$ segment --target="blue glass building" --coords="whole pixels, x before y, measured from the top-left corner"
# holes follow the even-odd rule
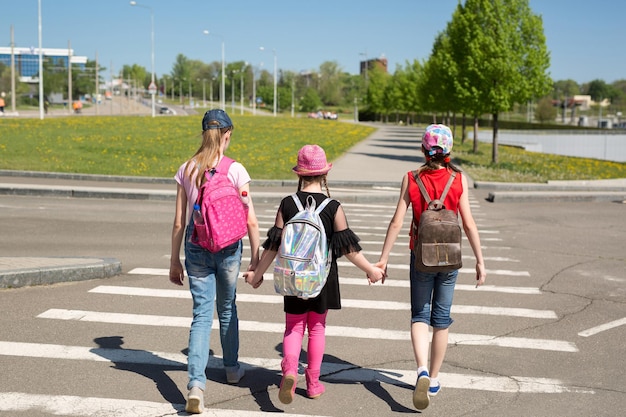
[[[19,81],[29,83],[37,81],[37,75],[39,71],[39,48],[31,47],[14,47],[13,50],[16,74]],[[70,60],[72,64],[78,65],[80,69],[84,69],[87,62],[87,57],[74,55],[72,49],[42,48],[43,61],[52,66],[66,69]],[[11,67],[11,58],[12,48],[8,47],[0,47],[0,62],[8,67]]]

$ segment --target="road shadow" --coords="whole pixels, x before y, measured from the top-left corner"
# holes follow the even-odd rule
[[[384,154],[380,153],[356,152],[352,152],[352,154],[357,155],[363,155],[368,157],[384,159],[396,161],[409,162],[417,164],[422,164],[426,161],[423,156],[401,155]]]
[[[148,351],[143,350],[125,349],[121,346],[124,344],[123,336],[108,336],[104,337],[95,338],[94,342],[100,347],[89,350],[113,363],[113,368],[138,374],[150,379],[154,382],[157,389],[164,399],[175,407],[186,402],[185,396],[181,392],[174,381],[167,375],[166,371],[173,370],[179,371],[186,369],[186,365],[176,361],[172,361],[159,357]]]
[[[322,366],[322,373],[320,377],[320,381],[326,384],[357,384],[362,386],[374,395],[389,405],[389,411],[400,413],[408,413],[415,414],[420,412],[405,406],[396,401],[391,395],[382,385],[387,384],[403,387],[412,393],[414,386],[407,384],[401,383],[387,375],[376,370],[363,367],[328,354],[324,354]],[[367,371],[371,375],[367,380],[359,381],[352,379],[341,380],[341,373],[353,371],[354,370]],[[300,353],[298,371],[299,376],[303,376],[307,361],[307,351],[303,348]],[[296,395],[304,397],[308,399],[305,388],[296,388]],[[282,376],[282,372],[278,372],[276,379],[276,386],[279,387]],[[282,343],[278,343],[275,348],[278,353],[282,356]]]
[[[364,367],[341,359],[333,355],[325,354],[322,367],[323,375],[319,378],[323,382],[334,384],[359,384],[381,400],[388,404],[390,411],[398,413],[408,413],[415,414],[420,412],[414,409],[407,407],[395,400],[389,392],[384,388],[383,384],[387,384],[401,387],[413,392],[414,386],[405,383],[401,383],[396,379],[392,378],[386,373],[382,373],[377,370]],[[370,375],[366,380],[358,381],[351,379],[342,380],[341,375],[344,372],[357,371],[366,372]],[[328,372],[324,373],[324,364],[331,365],[342,365],[340,369],[332,371],[333,366]],[[399,374],[395,376],[403,376]],[[306,355],[304,359],[306,362]]]

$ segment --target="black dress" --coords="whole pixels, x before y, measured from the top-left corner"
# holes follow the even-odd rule
[[[357,252],[361,250],[358,237],[350,228],[337,232],[333,231],[334,219],[340,204],[337,200],[332,200],[320,214],[331,248],[332,256],[331,269],[326,283],[319,296],[305,300],[294,296],[284,296],[284,313],[301,314],[311,311],[321,314],[325,313],[328,309],[341,309],[341,303],[338,273],[337,259],[346,253]],[[282,199],[279,210],[283,218],[283,225],[298,212],[297,206],[290,195]],[[277,251],[280,245],[282,230],[274,225],[267,233],[267,238],[263,244],[263,248]],[[322,193],[310,193],[298,190],[297,195],[302,204],[306,207],[306,200],[308,196],[313,196],[318,206],[322,203],[327,196]]]

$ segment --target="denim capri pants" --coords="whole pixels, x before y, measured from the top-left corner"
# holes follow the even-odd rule
[[[411,323],[422,322],[436,328],[448,328],[453,322],[450,316],[450,312],[453,299],[455,285],[458,273],[458,269],[448,272],[431,273],[418,271],[414,268],[415,256],[411,250],[410,273],[411,303]]]

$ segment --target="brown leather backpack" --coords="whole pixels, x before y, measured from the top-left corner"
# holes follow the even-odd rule
[[[461,248],[462,236],[457,214],[453,211],[445,208],[443,202],[454,180],[456,174],[453,170],[441,196],[433,199],[429,196],[416,170],[413,174],[421,193],[428,205],[428,209],[421,213],[418,227],[413,220],[413,238],[416,239],[414,246],[415,260],[415,267],[418,271],[427,272],[448,272],[462,267]]]

